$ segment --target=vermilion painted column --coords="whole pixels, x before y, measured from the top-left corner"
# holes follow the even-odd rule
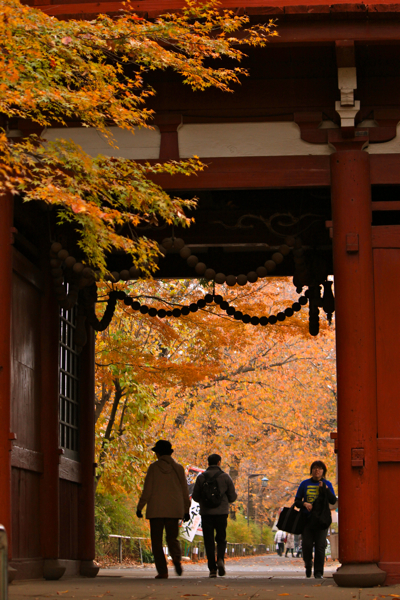
[[[339,560],[343,565],[333,577],[339,585],[360,586],[375,585],[384,581],[386,574],[375,565],[379,560],[379,536],[377,434],[376,378],[373,269],[371,223],[372,219],[369,156],[365,151],[357,149],[338,151],[331,155],[331,179],[336,317],[338,408],[338,464],[340,509],[339,522]]]
[[[82,351],[81,360],[80,417],[80,452],[82,483],[80,488],[79,507],[79,556],[81,560],[80,569],[80,574],[89,577],[95,577],[100,569],[94,565],[93,561],[95,557],[95,505],[94,501],[95,493],[94,455],[95,435],[95,337],[93,329],[88,325],[87,334],[87,342]]]
[[[11,318],[12,296],[12,237],[13,201],[11,195],[2,195],[0,199],[0,522],[6,529],[8,537],[8,546],[9,558],[11,558],[11,449],[10,429],[11,397]]]

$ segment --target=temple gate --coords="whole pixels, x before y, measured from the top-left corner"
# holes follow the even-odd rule
[[[337,440],[340,499],[340,560],[343,566],[334,577],[339,585],[362,586],[400,582],[399,523],[391,517],[393,500],[400,486],[399,378],[397,374],[399,332],[396,310],[400,288],[400,227],[398,194],[400,183],[399,93],[400,85],[400,5],[310,1],[306,6],[298,1],[247,0],[245,7],[223,0],[223,6],[248,13],[253,23],[276,17],[280,36],[271,40],[265,49],[249,50],[245,64],[251,76],[229,97],[215,91],[191,93],[171,73],[149,74],[148,81],[160,92],[151,105],[156,111],[156,130],[132,135],[114,129],[122,157],[147,160],[168,160],[198,155],[208,166],[197,178],[159,176],[159,183],[173,192],[200,196],[195,225],[189,231],[173,233],[226,274],[241,275],[265,261],[265,243],[277,248],[286,235],[300,235],[307,254],[317,255],[325,275],[335,274],[338,393],[338,425]],[[93,331],[87,328],[88,341],[79,357],[79,371],[71,367],[78,355],[70,334],[74,326],[67,313],[60,313],[53,291],[48,255],[52,241],[69,247],[68,231],[47,230],[46,217],[37,207],[26,207],[10,198],[0,199],[0,521],[10,533],[10,560],[19,577],[59,577],[66,573],[97,574],[94,566]],[[90,18],[98,12],[118,13],[121,2],[37,3],[48,14],[63,18],[75,17]],[[72,124],[68,129],[48,129],[46,139],[72,138],[91,154],[104,151],[103,142],[94,132]],[[180,9],[181,0],[139,0],[132,3],[139,14],[151,18],[168,9]],[[176,253],[160,264],[159,277],[196,277],[196,273]],[[130,268],[127,257],[112,256],[109,269],[118,274]],[[276,265],[275,275],[293,275],[297,271],[294,259]],[[160,241],[172,232],[156,229],[145,233]],[[65,335],[59,339],[60,321]]]

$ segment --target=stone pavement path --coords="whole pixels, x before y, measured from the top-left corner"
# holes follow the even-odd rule
[[[102,569],[98,577],[94,579],[79,578],[67,579],[54,582],[40,580],[20,582],[16,581],[9,587],[9,600],[41,600],[45,598],[85,600],[94,600],[98,598],[118,600],[277,600],[311,598],[315,600],[373,600],[400,598],[400,586],[361,589],[355,588],[338,588],[332,579],[332,575],[339,563],[328,563],[325,577],[322,581],[304,578],[304,568],[301,560],[274,556],[240,558],[227,561],[227,574],[224,578],[209,579],[207,567],[204,563],[186,565],[183,576],[178,578],[171,568],[169,580],[154,580],[155,570],[150,567],[121,568]]]
[[[276,555],[259,556],[227,559],[226,564],[227,578],[270,577],[304,577],[304,564],[302,559],[279,557]],[[152,578],[156,574],[154,565],[147,565],[144,567],[135,567],[111,568],[100,570],[100,576],[119,576],[141,578]],[[208,571],[206,563],[203,561],[199,563],[183,564],[184,572],[183,578],[199,578],[208,577]],[[325,575],[331,577],[333,572],[338,568],[339,562],[327,562],[325,569]],[[170,577],[175,576],[172,566],[169,570]]]

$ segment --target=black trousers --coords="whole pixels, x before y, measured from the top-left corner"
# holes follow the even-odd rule
[[[179,519],[175,518],[150,518],[150,530],[152,550],[154,557],[156,569],[159,574],[167,574],[168,572],[167,564],[163,550],[163,533],[164,527],[166,532],[166,538],[169,551],[170,554],[174,563],[181,563],[181,549],[180,544],[177,539],[179,532]]]
[[[315,544],[314,567],[314,575],[318,574],[323,575],[325,558],[326,541],[328,529],[322,530],[312,526],[312,524],[306,524],[306,525],[302,534],[302,550],[305,567],[311,567],[313,559],[313,547]]]
[[[220,559],[224,560],[226,547],[226,533],[228,514],[222,515],[202,515],[202,525],[204,542],[208,563],[208,567],[210,571],[217,571],[215,548],[215,542],[217,545],[217,560]]]

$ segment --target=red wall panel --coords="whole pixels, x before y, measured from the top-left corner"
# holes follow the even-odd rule
[[[400,353],[400,322],[398,318],[400,290],[400,248],[374,248],[375,311],[377,366],[377,402],[378,440],[389,441],[400,448],[400,412],[400,379],[399,375]],[[397,578],[400,578],[400,521],[393,517],[393,500],[400,492],[400,463],[394,451],[391,456],[387,453],[379,459],[379,501],[380,523],[380,566],[389,573],[397,574]]]

